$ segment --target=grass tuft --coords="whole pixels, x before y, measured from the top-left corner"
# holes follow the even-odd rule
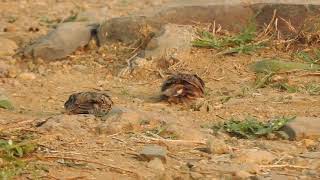
[[[219,55],[238,54],[251,54],[251,53],[256,51],[257,50],[266,47],[261,43],[257,43],[255,42],[256,36],[256,30],[255,25],[251,24],[243,30],[240,34],[231,36],[216,36],[211,33],[207,31],[199,31],[198,34],[198,38],[195,40],[191,42],[193,46],[203,48],[211,48],[215,49],[220,50]]]
[[[314,50],[308,53],[304,51],[301,51],[296,54],[297,58],[302,60],[308,63],[312,64],[316,64],[320,62],[320,49],[312,49]]]

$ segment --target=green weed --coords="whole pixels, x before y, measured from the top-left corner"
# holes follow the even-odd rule
[[[282,91],[285,91],[289,93],[294,93],[301,92],[300,88],[296,86],[290,85],[287,83],[276,83],[271,86],[275,88],[276,88]]]
[[[278,131],[284,126],[288,123],[295,119],[295,117],[288,118],[284,117],[278,118],[273,120],[266,123],[261,122],[256,119],[257,118],[251,118],[251,117],[243,120],[239,120],[234,118],[232,118],[226,122],[213,126],[212,129],[217,130],[222,129],[232,135],[237,136],[241,138],[255,138],[259,137],[266,136],[271,133],[277,132]]]
[[[320,84],[318,83],[310,83],[305,86],[304,87],[306,93],[310,95],[320,95]]]
[[[166,139],[177,139],[178,137],[178,135],[174,132],[170,130],[169,131],[169,127],[166,123],[162,123],[157,127],[152,129],[146,132],[146,135],[150,135],[152,136],[154,135],[159,136]]]
[[[30,168],[28,161],[24,161],[24,157],[28,156],[30,153],[34,152],[37,147],[37,145],[29,140],[28,141],[28,137],[22,137],[25,139],[15,140],[17,141],[2,139],[0,139],[0,160],[2,161],[0,167],[0,179],[4,179],[7,180],[19,175],[27,170],[30,171],[34,171],[28,168]]]
[[[272,77],[276,74],[272,72],[266,74],[262,73],[257,74],[257,76],[255,84],[255,89],[262,88],[263,88],[269,85],[271,82]]]
[[[14,108],[10,101],[8,100],[2,99],[4,100],[0,100],[0,108],[7,109],[11,110],[14,109]]]

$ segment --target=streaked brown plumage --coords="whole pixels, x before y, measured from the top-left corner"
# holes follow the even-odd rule
[[[205,86],[204,82],[201,78],[194,74],[188,74],[180,73],[175,75],[171,76],[167,79],[165,81],[162,85],[161,90],[161,99],[168,101],[170,103],[185,103],[191,100],[198,98],[204,97],[204,90]]]
[[[112,108],[113,102],[110,97],[110,96],[105,93],[95,92],[79,92],[81,93],[76,93],[71,95],[67,101],[65,102],[64,106],[66,110],[69,114],[93,114],[97,116],[103,116],[107,114]]]

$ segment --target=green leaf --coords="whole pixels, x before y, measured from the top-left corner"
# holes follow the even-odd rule
[[[227,132],[234,135],[244,138],[254,138],[262,136],[265,136],[270,133],[276,132],[284,126],[291,121],[295,119],[295,117],[290,118],[282,117],[281,117],[266,123],[261,122],[254,118],[247,118],[243,121],[239,121],[234,119],[233,118],[223,124],[223,129]]]
[[[14,108],[10,101],[8,100],[0,100],[0,108],[7,109],[11,110],[12,109]]]

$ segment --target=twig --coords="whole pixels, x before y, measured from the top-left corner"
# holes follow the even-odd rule
[[[269,28],[270,30],[271,26],[274,22],[276,15],[277,11],[276,8],[273,12],[273,16],[272,16],[271,20],[267,26],[267,27],[264,32],[264,34],[268,34],[269,32]]]
[[[291,22],[289,22],[283,18],[281,17],[279,17],[280,19],[286,23],[289,29],[290,30],[295,33],[297,33],[297,31],[291,24]]]
[[[124,143],[126,142],[118,138],[114,137],[111,138],[114,139],[120,142]]]
[[[139,174],[130,170],[121,168],[113,165],[109,165],[102,163],[94,161],[84,159],[80,159],[69,157],[52,156],[46,156],[43,158],[54,159],[63,159],[75,161],[80,161],[88,163],[95,164],[110,168],[122,171],[122,172],[131,173],[129,174],[134,174],[139,177],[140,177]]]
[[[197,141],[181,140],[165,139],[154,138],[142,135],[141,135],[143,138],[155,141],[165,142],[178,143],[184,143],[199,144],[207,144],[204,142]]]
[[[308,73],[300,75],[301,76],[320,76],[320,72],[316,72],[318,73]]]
[[[226,119],[220,116],[221,115],[216,115],[217,117],[223,120],[227,120]]]
[[[66,178],[66,180],[75,180],[84,179],[88,179],[88,177],[86,176],[78,176],[76,177]]]
[[[280,165],[276,164],[274,165],[260,165],[261,168],[290,168],[305,169],[312,169],[309,167],[301,166],[286,164],[284,164]]]

